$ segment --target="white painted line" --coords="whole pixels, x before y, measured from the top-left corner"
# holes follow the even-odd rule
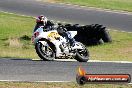
[[[41,0],[35,0],[38,1],[43,1]]]
[[[73,59],[56,59],[53,61],[58,61],[71,62],[77,62],[77,60]],[[90,60],[87,62],[102,62],[99,60]],[[41,61],[43,59],[39,59],[35,58],[37,59],[31,59],[34,61]]]
[[[122,31],[120,32],[124,32],[126,31]]]
[[[36,18],[36,17],[25,15],[14,13],[4,11],[0,11],[1,12],[9,14],[12,14],[22,16],[29,17]],[[67,22],[58,21],[52,20],[50,21],[61,23],[65,23],[66,25]],[[72,24],[72,23],[71,22],[71,24]]]
[[[77,60],[73,59],[56,59],[53,61],[58,61],[71,62],[77,62]],[[42,59],[33,58],[32,60],[35,61],[42,61]],[[100,62],[100,60],[90,60],[87,62]]]
[[[73,82],[71,81],[34,81],[37,82],[43,82],[54,83],[52,82],[57,83],[61,83],[66,82],[64,83]]]
[[[124,11],[120,10],[116,10],[106,9],[94,7],[82,6],[75,4],[68,3],[56,2],[52,2],[42,1],[48,3],[56,4],[65,5],[67,5],[67,9],[68,8],[82,9],[87,10],[93,10],[106,12],[113,13],[121,14],[128,15],[132,15],[132,12]],[[43,0],[35,0],[37,1],[41,1]],[[65,6],[65,7],[66,7],[66,6]]]
[[[58,83],[67,82],[65,83],[69,82],[73,82],[71,81],[33,81],[21,80],[0,80],[0,82],[41,82],[39,83],[43,82],[54,83],[52,82],[57,83]]]
[[[112,29],[107,29],[109,31]]]
[[[76,60],[74,59],[55,59],[55,61],[60,61],[71,62],[76,62]]]
[[[123,31],[117,30],[113,30],[111,31],[119,32],[130,33],[132,33],[132,32]],[[112,29],[108,29],[106,30],[110,30]]]
[[[131,61],[94,61],[97,62],[103,62],[116,63],[132,63]]]
[[[67,3],[58,3],[61,5],[65,5],[72,6],[72,9],[74,7],[76,9],[84,9],[85,7],[85,10],[91,10],[102,11],[112,13],[123,14],[128,15],[132,15],[132,12],[125,11],[117,10],[106,9],[94,7],[81,6],[79,5]],[[54,3],[56,3],[55,1]]]
[[[17,15],[27,17],[32,17],[35,18],[33,16],[25,15],[14,13],[4,11],[0,11],[1,12],[9,14]]]
[[[119,30],[112,30],[117,32]]]
[[[31,60],[36,61],[43,61],[40,59],[36,59],[34,58]]]
[[[106,63],[104,62],[108,63],[106,62],[113,63],[132,63],[131,61],[107,61],[95,60],[88,60],[88,62],[86,63],[93,62],[101,62],[101,63],[103,62]],[[70,62],[79,62],[77,60],[73,59],[56,59],[53,61],[57,61]],[[41,61],[41,59],[31,59],[34,61]]]
[[[74,81],[28,81],[16,80],[0,80],[0,82],[23,82],[34,83],[32,82],[41,83],[69,83]],[[132,83],[124,83],[127,84],[131,85]]]
[[[132,32],[126,32],[128,33],[132,33]]]

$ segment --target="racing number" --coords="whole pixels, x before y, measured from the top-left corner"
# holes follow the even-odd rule
[[[56,32],[52,32],[48,35],[48,39],[49,37],[50,41],[53,41],[57,39],[58,38],[60,38],[60,35]]]

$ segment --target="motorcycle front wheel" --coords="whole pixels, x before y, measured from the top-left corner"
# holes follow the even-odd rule
[[[86,47],[86,46],[81,43],[80,43],[83,48],[84,49],[78,49],[76,50],[76,54],[75,59],[80,62],[87,62],[89,59],[89,53]]]
[[[39,41],[38,41],[35,46],[36,52],[41,59],[45,61],[51,61],[55,59],[55,54],[51,47],[50,47],[46,41],[42,41],[46,43],[46,45],[44,45]]]

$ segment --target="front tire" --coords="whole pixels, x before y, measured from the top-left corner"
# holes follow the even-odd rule
[[[84,46],[81,42],[81,44],[83,47],[83,49],[78,49],[76,50],[76,54],[75,59],[80,62],[87,62],[89,59],[89,53],[86,47],[87,46]]]
[[[51,61],[55,59],[55,54],[53,50],[46,41],[43,41],[47,43],[48,44],[44,45],[39,41],[38,41],[35,46],[36,52],[41,59],[45,61]]]

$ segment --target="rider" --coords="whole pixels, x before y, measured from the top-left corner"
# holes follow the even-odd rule
[[[43,27],[45,29],[49,28],[49,29],[53,28],[55,24],[51,21],[47,19],[44,15],[41,15],[37,17],[36,20],[36,25],[34,29],[35,32],[39,27]],[[70,33],[66,32],[67,31],[62,28],[57,28],[58,33],[62,36],[65,37],[69,40],[71,46],[74,46],[75,41],[74,38],[72,38]]]
[[[71,37],[71,33],[69,32],[67,32],[67,30],[64,26],[60,24],[60,25],[57,29],[58,33],[63,37],[64,37],[68,40],[69,40],[70,45],[73,46],[74,46],[75,42],[75,39]]]

